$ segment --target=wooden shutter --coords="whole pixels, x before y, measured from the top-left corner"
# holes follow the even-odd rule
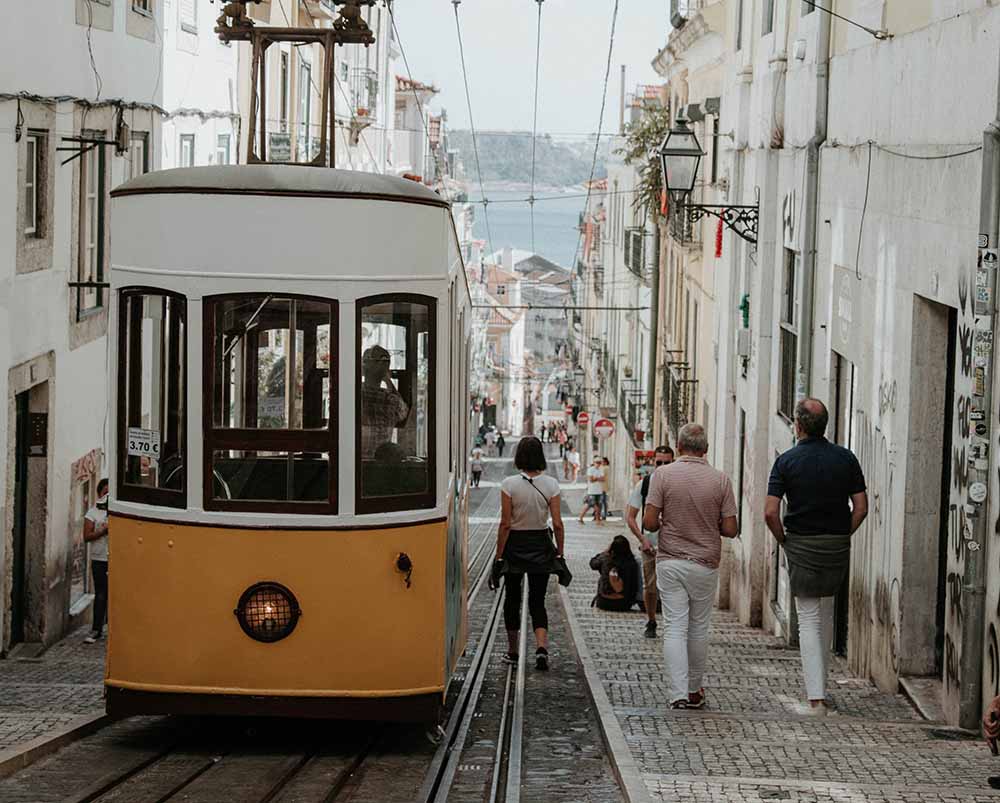
[[[179,0],[179,8],[180,22],[181,26],[192,30],[196,29],[197,21],[197,0]]]

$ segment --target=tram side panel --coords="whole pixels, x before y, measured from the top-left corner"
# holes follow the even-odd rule
[[[108,689],[171,694],[370,700],[395,697],[404,712],[406,698],[441,695],[446,685],[444,608],[448,522],[382,529],[339,531],[246,530],[166,523],[115,516],[111,523],[115,570],[111,578],[109,621],[114,622],[108,646]],[[242,593],[261,581],[276,581],[292,591],[303,613],[293,632],[281,641],[262,643],[245,635],[234,612]],[[411,557],[413,569],[409,588],[394,564],[402,551]]]

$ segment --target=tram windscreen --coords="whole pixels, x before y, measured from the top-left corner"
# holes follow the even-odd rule
[[[382,298],[360,303],[360,337],[358,358],[360,362],[359,413],[359,456],[361,471],[359,508],[369,511],[426,507],[433,505],[432,466],[433,433],[432,386],[432,363],[433,301],[421,302],[408,299]],[[366,506],[365,499],[375,502]]]

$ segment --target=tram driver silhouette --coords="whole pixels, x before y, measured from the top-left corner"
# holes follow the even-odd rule
[[[363,351],[362,362],[361,412],[362,416],[362,459],[369,460],[376,459],[382,462],[399,462],[402,458],[402,450],[392,441],[393,431],[404,424],[409,414],[409,407],[393,383],[390,371],[390,353],[380,345],[374,345]]]

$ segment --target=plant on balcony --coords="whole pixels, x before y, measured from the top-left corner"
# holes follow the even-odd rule
[[[670,111],[663,106],[646,107],[640,119],[628,127],[625,146],[616,150],[617,154],[622,155],[626,164],[637,168],[639,176],[639,182],[633,202],[634,207],[650,216],[654,223],[661,220],[661,193],[663,185],[661,178],[661,166],[658,149],[671,127]]]

